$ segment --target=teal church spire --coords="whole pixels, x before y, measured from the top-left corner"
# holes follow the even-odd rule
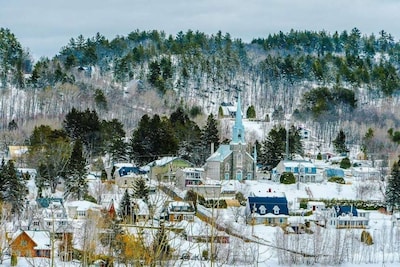
[[[245,144],[245,133],[243,124],[242,119],[241,102],[240,95],[239,93],[237,104],[236,115],[235,119],[235,123],[233,127],[232,135],[232,139],[231,143],[240,143]]]

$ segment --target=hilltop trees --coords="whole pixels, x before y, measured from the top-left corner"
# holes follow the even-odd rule
[[[0,28],[0,87],[5,88],[9,83],[15,85],[22,87],[25,85],[23,75],[26,72],[30,72],[32,63],[29,54],[22,49],[21,45],[18,41],[14,34],[8,29]]]

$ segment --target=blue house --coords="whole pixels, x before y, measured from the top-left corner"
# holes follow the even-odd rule
[[[248,197],[245,211],[247,223],[254,224],[279,225],[282,225],[287,223],[289,215],[288,206],[288,202],[286,197],[284,193],[278,194],[270,192],[267,192],[267,194],[262,196],[257,196],[253,193]]]
[[[117,170],[119,177],[123,177],[123,176],[131,174],[142,175],[147,173],[147,172],[140,169],[139,167],[134,167],[124,166],[118,169]]]

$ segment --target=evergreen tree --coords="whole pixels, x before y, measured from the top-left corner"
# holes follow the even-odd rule
[[[36,185],[38,188],[38,194],[40,195],[46,184],[50,185],[51,191],[54,194],[60,178],[65,178],[65,168],[69,159],[71,152],[70,140],[64,131],[53,129],[47,125],[39,125],[41,126],[35,127],[29,139],[29,145],[28,158],[30,166],[37,168],[38,171],[38,175],[35,180]]]
[[[400,206],[400,157],[399,160],[393,164],[391,175],[390,174],[386,188],[385,197],[386,203],[389,208],[393,210],[398,210]]]
[[[336,152],[341,154],[349,152],[346,146],[346,137],[344,132],[341,128],[338,134],[334,140],[332,142],[334,146]]]
[[[85,147],[89,154],[96,153],[100,152],[102,147],[101,142],[101,130],[100,121],[96,111],[91,111],[88,109],[82,112],[72,107],[72,110],[67,114],[63,123],[63,128],[69,137],[73,140],[80,139]]]
[[[254,119],[256,118],[256,114],[255,107],[252,105],[247,109],[246,116],[249,119]]]
[[[126,188],[119,205],[119,213],[123,220],[128,220],[129,222],[132,214],[132,209],[131,196],[128,191]]]
[[[75,141],[73,149],[66,169],[65,194],[66,198],[70,196],[79,200],[83,199],[87,195],[88,191],[88,186],[86,180],[86,173],[87,175],[86,166],[86,161],[83,156],[82,145],[81,141],[79,139]]]
[[[107,111],[108,109],[107,100],[104,94],[100,89],[96,89],[95,93],[94,98],[97,108],[99,108],[101,110]]]
[[[220,144],[219,140],[219,136],[218,123],[213,114],[212,113],[207,117],[207,120],[206,124],[202,130],[202,135],[201,140],[202,144],[201,157],[201,162],[199,163],[203,164],[208,156],[210,155],[211,151],[211,144],[215,145],[214,146],[214,150],[215,152],[218,148]]]
[[[182,107],[178,107],[176,111],[171,114],[169,121],[178,143],[178,152],[181,157],[189,161],[198,161],[198,152],[200,143],[201,131],[197,124],[190,119],[186,111]]]
[[[16,169],[12,160],[9,160],[6,164],[3,159],[0,169],[1,195],[2,200],[10,204],[12,208],[11,209],[12,212],[19,214],[22,210],[25,204],[25,195],[27,189],[22,177],[18,177]]]
[[[133,133],[130,142],[130,156],[140,165],[142,165],[152,161],[163,155],[173,155],[177,153],[178,149],[178,140],[170,122],[167,118],[161,119],[156,113],[151,120],[147,114],[143,116],[138,126]]]
[[[148,201],[149,193],[149,189],[144,178],[142,177],[135,179],[133,186],[133,198],[137,199],[141,199],[145,202],[147,203]]]
[[[266,139],[262,142],[259,155],[259,162],[263,164],[267,169],[271,169],[275,167],[279,162],[285,158],[286,154],[286,129],[280,125],[279,127],[275,126],[269,133]],[[303,155],[303,149],[300,135],[299,130],[292,126],[289,130],[289,152],[288,159],[292,159],[295,154]]]
[[[104,152],[109,152],[114,162],[122,161],[127,159],[127,155],[128,153],[124,139],[126,134],[123,128],[123,124],[117,119],[114,119],[110,121],[103,120],[101,123],[101,139]]]

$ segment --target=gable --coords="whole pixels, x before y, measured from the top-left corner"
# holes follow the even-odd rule
[[[347,215],[358,216],[358,212],[356,208],[353,206],[338,206],[334,207],[337,216]]]

